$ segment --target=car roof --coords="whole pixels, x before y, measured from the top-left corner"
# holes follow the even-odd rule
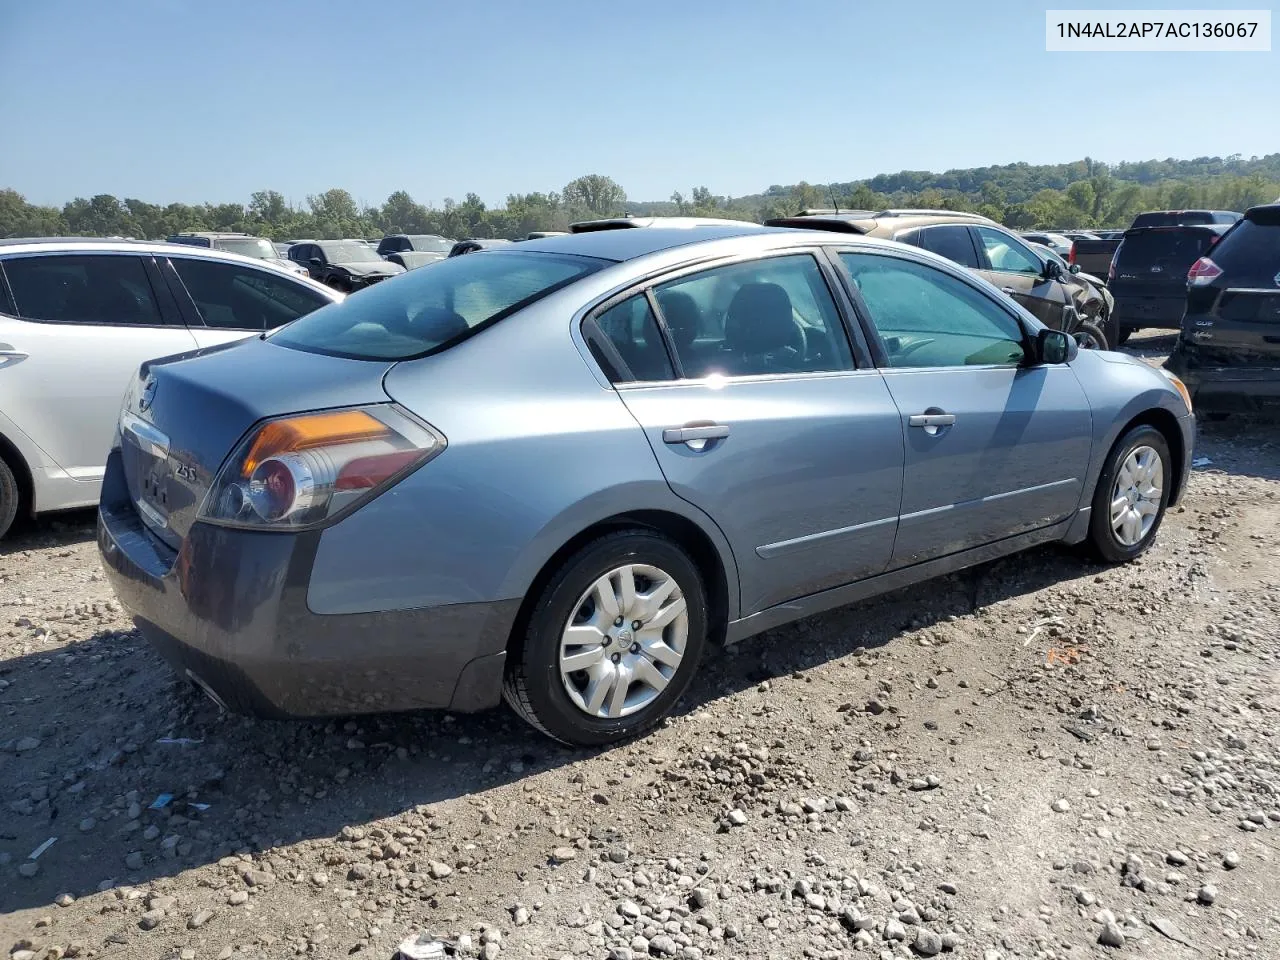
[[[744,221],[740,223],[690,226],[656,226],[633,229],[601,229],[522,241],[517,249],[585,256],[621,262],[664,250],[695,243],[751,235],[795,232],[772,229]]]
[[[962,211],[907,209],[890,209],[878,211],[805,210],[799,215],[765,220],[767,226],[839,231],[847,233],[866,234],[883,227],[891,227],[896,231],[916,227],[952,223],[968,223],[1001,226],[995,221],[979,214]]]

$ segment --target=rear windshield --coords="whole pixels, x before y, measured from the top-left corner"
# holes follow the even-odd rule
[[[297,320],[271,336],[272,342],[316,353],[366,360],[406,360],[450,346],[480,327],[490,324],[605,266],[608,262],[591,258],[520,252],[492,251],[443,260],[427,269],[406,273]]]
[[[1212,259],[1228,276],[1228,281],[1252,279],[1280,285],[1280,253],[1280,219],[1267,218],[1272,222],[1260,223],[1250,220],[1243,220],[1225,236],[1212,253]]]
[[[1215,234],[1206,230],[1169,228],[1163,229],[1155,228],[1127,233],[1118,254],[1118,263],[1133,264],[1181,263],[1189,266],[1207,250]]]

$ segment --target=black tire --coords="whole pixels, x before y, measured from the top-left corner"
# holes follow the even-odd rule
[[[15,477],[10,467],[4,460],[0,458],[0,539],[7,533],[17,515],[20,502],[20,491]]]
[[[1076,326],[1072,333],[1081,349],[1092,349],[1105,350],[1109,349],[1109,342],[1103,330],[1094,322],[1087,320],[1081,320]]]
[[[1094,322],[1103,330],[1109,349],[1114,350],[1122,343],[1119,321],[1114,315],[1109,315],[1104,308],[1099,313]]]
[[[1140,328],[1128,326],[1118,326],[1118,334],[1116,344],[1121,345],[1127,342],[1133,334]]]
[[[1155,539],[1167,509],[1173,478],[1173,463],[1167,440],[1159,430],[1149,425],[1139,425],[1127,432],[1113,447],[1099,477],[1092,504],[1090,525],[1087,543],[1096,558],[1108,563],[1121,563],[1131,561],[1143,553]],[[1145,535],[1133,545],[1125,544],[1118,538],[1111,525],[1111,494],[1118,474],[1124,462],[1135,449],[1143,446],[1150,447],[1160,455],[1162,469],[1162,486],[1157,512],[1151,527]]]
[[[691,682],[708,637],[708,615],[705,590],[696,565],[680,547],[654,531],[631,529],[606,534],[590,542],[570,556],[541,591],[530,614],[521,649],[509,656],[502,695],[515,712],[537,729],[553,739],[574,746],[603,746],[643,734],[661,722]],[[595,581],[624,564],[647,564],[660,568],[675,580],[687,605],[688,629],[683,656],[666,686],[651,703],[634,713],[614,719],[589,715],[572,700],[560,675],[559,658],[562,633],[576,610],[582,597]]]

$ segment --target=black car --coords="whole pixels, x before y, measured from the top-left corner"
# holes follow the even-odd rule
[[[306,267],[311,277],[345,293],[361,289],[386,278],[404,272],[404,267],[384,260],[370,246],[350,240],[306,240],[295,243],[287,250],[289,259]]]
[[[444,259],[450,251],[453,241],[437,235],[415,235],[398,234],[384,236],[377,244],[377,253],[381,256],[409,251],[437,254]]]
[[[1209,254],[1195,261],[1186,276],[1186,303],[1179,338],[1166,366],[1186,382],[1197,407],[1211,414],[1266,411],[1280,414],[1280,203],[1251,208],[1214,246]]]
[[[1207,225],[1216,224],[1231,225],[1241,217],[1240,212],[1217,210],[1169,210],[1165,211],[1151,211],[1137,214],[1129,229],[1144,227],[1188,225]]]
[[[1115,313],[1119,342],[1123,343],[1135,331],[1142,328],[1179,329],[1185,304],[1187,270],[1206,253],[1231,226],[1220,222],[1166,223],[1160,214],[1144,214],[1135,219],[1135,225],[1125,232],[1111,262],[1107,280],[1115,301]]]

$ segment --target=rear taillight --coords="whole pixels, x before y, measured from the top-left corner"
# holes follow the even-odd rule
[[[1113,257],[1109,264],[1107,278],[1108,284],[1116,278],[1116,267],[1115,265],[1116,257],[1113,253]]]
[[[1222,275],[1223,271],[1213,260],[1207,257],[1200,257],[1190,268],[1187,275],[1187,283],[1189,287],[1206,286]]]
[[[1069,250],[1068,261],[1069,265],[1074,265],[1076,262],[1076,242],[1073,241]]]
[[[402,476],[444,451],[446,438],[393,405],[387,404],[286,417],[266,421],[245,438],[221,470],[201,507],[200,518],[214,523],[270,529],[296,529],[320,523],[352,509],[399,480]]]

